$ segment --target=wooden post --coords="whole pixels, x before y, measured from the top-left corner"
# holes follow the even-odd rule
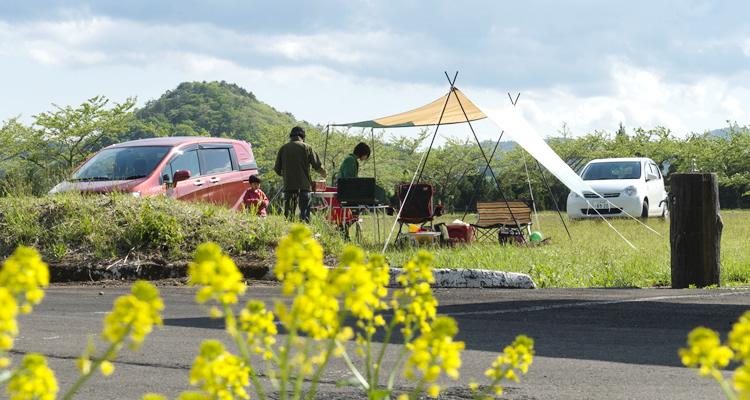
[[[717,176],[713,173],[684,173],[671,175],[669,201],[670,221],[671,277],[672,288],[685,288],[691,285],[702,287],[713,285],[720,285],[720,242],[723,223],[719,214],[719,201]]]

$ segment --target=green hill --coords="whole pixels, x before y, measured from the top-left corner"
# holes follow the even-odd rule
[[[254,94],[233,83],[215,82],[186,82],[179,84],[176,89],[168,91],[156,100],[151,100],[142,108],[135,112],[135,118],[128,135],[130,139],[158,136],[221,136],[242,139],[252,142],[256,140],[260,132],[279,127],[288,128],[298,123],[292,114],[278,111],[269,105],[258,100]]]

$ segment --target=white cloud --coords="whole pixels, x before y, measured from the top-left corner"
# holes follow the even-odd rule
[[[688,83],[671,82],[665,74],[637,67],[614,60],[610,74],[613,90],[610,94],[586,97],[574,95],[570,90],[555,88],[524,92],[516,108],[504,103],[509,103],[503,93],[481,92],[485,105],[490,97],[502,100],[494,106],[506,119],[505,129],[532,130],[543,135],[555,135],[564,122],[575,136],[601,130],[613,132],[620,121],[630,129],[640,127],[647,129],[662,125],[680,136],[693,132],[700,132],[725,126],[727,120],[750,122],[750,111],[745,105],[750,104],[750,74],[727,77],[705,76]]]
[[[441,53],[441,47],[418,34],[400,35],[386,29],[357,32],[334,30],[305,35],[284,33],[275,35],[241,32],[201,23],[157,24],[84,14],[67,16],[64,20],[18,23],[0,22],[0,61],[13,59],[14,64],[49,67],[41,73],[54,72],[55,79],[29,102],[31,109],[11,109],[20,105],[0,103],[0,108],[11,115],[22,113],[29,115],[45,110],[59,92],[68,91],[85,76],[87,85],[102,94],[125,93],[147,100],[185,80],[226,80],[243,86],[271,105],[313,123],[344,122],[384,116],[420,106],[444,94],[446,89],[439,69],[434,84],[405,83],[398,72],[389,71],[391,78],[379,78],[366,71],[391,65],[417,65],[433,74],[435,61],[455,58]],[[606,91],[596,89],[583,96],[578,87],[558,85],[523,90],[517,107],[511,107],[505,92],[484,87],[462,87],[469,96],[504,113],[504,129],[528,129],[543,135],[555,135],[564,122],[577,135],[599,130],[613,131],[621,121],[629,128],[664,126],[679,134],[723,127],[727,118],[746,125],[750,120],[750,73],[694,76],[689,80],[675,81],[669,71],[637,66],[627,59],[602,57],[602,62],[609,66]],[[495,29],[495,34],[534,47],[536,42],[516,28]],[[492,139],[498,133],[491,128],[480,125],[482,139]],[[440,128],[447,134],[465,135],[469,132],[459,127]],[[19,68],[17,72],[27,81],[42,80]],[[750,57],[750,38],[743,42],[743,52]],[[0,76],[0,87],[13,78]],[[539,73],[553,74],[553,68]],[[127,75],[128,80],[111,78]]]

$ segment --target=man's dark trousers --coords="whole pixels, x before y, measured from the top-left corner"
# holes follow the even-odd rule
[[[310,222],[310,191],[300,190],[296,191],[285,191],[284,212],[285,218],[292,220],[295,212],[295,208],[299,207],[300,215],[300,219],[305,222]]]

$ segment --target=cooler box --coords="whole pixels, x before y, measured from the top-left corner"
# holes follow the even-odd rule
[[[470,225],[458,225],[446,225],[448,231],[449,239],[457,241],[469,242],[474,240],[474,228]]]

